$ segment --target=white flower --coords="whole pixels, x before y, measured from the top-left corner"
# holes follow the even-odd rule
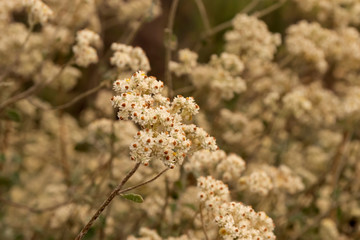
[[[199,106],[195,102],[193,98],[185,98],[181,96],[177,96],[172,102],[160,94],[164,86],[162,82],[153,77],[146,76],[144,72],[140,71],[133,74],[131,78],[114,81],[114,89],[119,95],[112,97],[112,106],[119,109],[118,116],[121,120],[131,120],[140,125],[141,129],[135,136],[133,142],[130,147],[131,153],[131,159],[141,162],[146,165],[152,160],[161,160],[167,166],[171,168],[178,164],[182,164],[185,156],[189,153],[202,149],[216,150],[217,146],[214,138],[210,137],[205,131],[193,125],[187,125],[181,122],[191,119],[194,114],[198,113]]]
[[[75,55],[75,61],[77,65],[84,67],[86,67],[91,64],[94,63],[98,62],[98,58],[97,54],[96,49],[91,46],[91,45],[98,46],[100,43],[100,39],[99,35],[87,29],[83,29],[85,30],[78,31],[76,37],[77,45],[73,46],[73,50]]]

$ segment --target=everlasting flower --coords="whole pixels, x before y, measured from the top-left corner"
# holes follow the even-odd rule
[[[316,126],[323,125],[329,126],[335,123],[338,117],[339,113],[338,105],[339,107],[339,100],[337,96],[332,92],[324,88],[317,83],[315,83],[308,86],[300,86],[296,88],[292,91],[285,95],[282,100],[284,104],[285,109],[290,113],[300,122],[304,124]]]
[[[226,240],[241,239],[249,239],[254,240],[261,239],[268,240],[266,239],[272,240],[276,239],[276,238],[273,232],[274,228],[274,224],[271,218],[270,218],[263,212],[255,212],[252,208],[241,203],[231,202],[226,202],[219,206],[218,210],[216,214],[215,220],[219,228],[219,234],[222,238]]]
[[[330,22],[336,24],[336,26],[342,27],[351,24],[356,25],[360,24],[359,14],[360,16],[360,2],[356,0],[338,0],[334,1],[322,0],[294,0],[302,11],[315,15],[315,18],[321,22],[325,23]]]
[[[23,0],[23,5],[29,9],[30,17],[29,15],[30,23],[32,25],[37,23],[44,24],[53,16],[53,11],[45,4],[40,0]]]
[[[73,49],[75,56],[75,61],[77,65],[84,67],[86,67],[92,63],[96,63],[98,61],[98,57],[96,51],[97,50],[90,45],[94,45],[96,46],[100,44],[100,39],[99,35],[87,29],[83,29],[85,30],[78,31],[76,37],[77,44],[73,47]]]
[[[198,57],[197,53],[190,51],[192,50],[186,49],[180,49],[178,53],[180,63],[174,62],[170,62],[170,70],[176,74],[178,76],[191,73],[191,72],[197,65],[197,61]]]
[[[149,19],[153,19],[157,17],[161,14],[161,5],[159,0],[133,0],[129,1],[125,0],[107,0],[107,2],[112,8],[116,9],[118,13],[116,15],[118,19],[122,22],[135,22],[141,18],[145,17]]]
[[[273,185],[272,181],[270,177],[265,171],[261,170],[252,172],[249,176],[248,176],[241,178],[240,181],[241,184],[246,184],[250,191],[250,192],[257,193],[264,196],[268,194],[268,192],[272,190],[273,186]]]
[[[270,218],[263,212],[256,212],[251,206],[247,206],[241,203],[233,202],[229,201],[230,197],[228,187],[220,181],[209,176],[207,177],[202,177],[198,178],[198,186],[199,192],[198,196],[201,204],[204,204],[205,208],[217,225],[219,229],[219,234],[224,240],[243,239],[249,239],[253,240],[262,239],[270,239],[272,240],[276,238],[273,232],[274,228],[274,224],[271,218]]]
[[[199,191],[198,197],[201,203],[203,203],[206,208],[209,209],[215,209],[224,202],[229,201],[230,199],[230,193],[227,185],[225,185],[222,181],[218,180],[216,180],[211,176],[207,176],[209,177],[199,177],[197,181],[197,184]]]
[[[268,29],[265,23],[255,17],[242,14],[238,14],[233,21],[233,25],[234,29],[226,33],[225,36],[226,43],[225,47],[227,52],[236,54],[240,56],[243,61],[247,62],[254,59],[272,60],[274,55],[276,51],[277,46],[281,44],[280,34],[272,34]]]
[[[228,100],[234,97],[234,93],[243,93],[246,89],[246,85],[243,79],[239,76],[244,69],[244,64],[237,55],[226,53],[222,53],[220,56],[212,55],[209,64],[197,64],[196,60],[197,58],[197,54],[187,49],[179,50],[179,63],[175,62],[170,62],[170,70],[179,76],[186,74],[190,76],[193,83],[198,89],[210,88],[210,93],[215,96],[209,96],[209,99],[214,99],[219,101],[219,99],[216,95],[220,95],[222,99]]]
[[[188,121],[198,112],[199,108],[192,97],[186,98],[179,96],[175,97],[172,102],[160,94],[164,86],[162,82],[153,77],[146,76],[144,72],[140,71],[135,73],[131,78],[114,81],[114,89],[119,95],[113,97],[112,102],[113,106],[119,109],[118,116],[121,120],[126,120],[130,119],[140,125],[141,129],[135,136],[133,142],[130,147],[132,159],[141,162],[146,165],[152,160],[157,159],[162,160],[165,165],[172,168],[177,164],[182,164],[183,159],[188,153],[202,149],[216,150],[216,146],[215,139],[211,137],[202,129],[193,125],[184,124],[183,121]]]
[[[115,51],[113,56],[110,60],[111,64],[117,66],[118,69],[122,71],[127,70],[136,71],[141,70],[147,73],[150,69],[149,61],[144,52],[140,47],[134,47],[123,44],[115,43],[113,43],[111,47],[112,50]]]
[[[198,175],[213,175],[226,182],[229,182],[236,179],[240,178],[241,173],[245,170],[245,161],[240,157],[232,153],[227,156],[225,152],[221,150],[211,152],[207,150],[202,150],[196,152],[192,155],[184,166],[186,171],[192,172]]]

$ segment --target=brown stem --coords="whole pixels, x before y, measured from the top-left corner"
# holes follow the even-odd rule
[[[221,23],[218,25],[208,30],[207,28],[206,31],[202,38],[201,39],[202,41],[213,35],[214,35],[228,28],[232,27],[233,18],[228,21]],[[261,1],[259,0],[253,0],[243,9],[239,12],[242,13],[247,13],[257,6],[257,4]]]
[[[124,184],[130,179],[132,175],[136,172],[140,165],[140,162],[138,162],[130,172],[126,175],[118,186],[113,190],[109,196],[102,204],[96,212],[89,221],[82,229],[75,239],[76,240],[81,240],[85,235],[96,220],[105,209],[120,191]]]
[[[64,122],[63,113],[62,111],[59,115],[59,138],[60,158],[60,162],[65,179],[67,185],[70,186],[71,184],[71,179],[70,164],[68,160],[66,142],[67,130]]]
[[[204,24],[206,32],[207,34],[211,29],[211,27],[209,19],[207,14],[206,9],[202,0],[194,0],[197,6],[200,13],[200,15]]]
[[[173,94],[172,91],[172,80],[171,73],[169,67],[169,66],[171,59],[172,48],[171,44],[173,35],[173,29],[175,16],[179,1],[180,0],[173,0],[170,11],[169,15],[168,24],[167,28],[165,29],[166,33],[166,39],[165,48],[166,46],[165,53],[165,81],[168,87],[169,91],[169,96],[171,99]]]
[[[64,104],[55,107],[51,110],[59,110],[67,108],[71,106],[82,99],[94,93],[95,93],[101,89],[106,85],[106,82],[102,82],[97,86],[79,95],[70,101]]]
[[[207,234],[205,226],[204,219],[202,211],[202,205],[200,202],[200,215],[201,219],[202,227],[205,237],[206,240],[209,240],[209,238]]]
[[[57,204],[56,205],[38,209],[39,208],[36,208],[24,205],[20,203],[13,202],[2,198],[0,198],[0,202],[2,202],[8,205],[9,206],[14,207],[18,209],[23,209],[33,213],[39,214],[44,212],[56,210],[56,209],[65,205],[67,205],[73,202],[74,201],[70,200]]]
[[[251,11],[259,4],[260,0],[254,0],[252,1],[246,6],[241,10],[241,13],[249,13]]]
[[[166,176],[165,181],[166,191],[165,198],[165,202],[162,208],[162,210],[159,219],[159,231],[162,236],[163,230],[163,225],[166,214],[166,210],[169,204],[170,190],[169,186],[169,182]]]
[[[12,97],[0,104],[0,113],[8,106],[28,97],[35,93],[44,87],[57,79],[62,73],[67,66],[72,62],[71,59],[67,62],[67,63],[63,65],[57,74],[52,78],[48,80],[44,83],[40,83],[42,82],[33,85],[33,86],[26,90]]]
[[[165,169],[152,178],[142,183],[135,185],[131,187],[125,188],[127,189],[121,190],[117,193],[119,194],[123,194],[121,193],[127,192],[131,190],[135,189],[142,186],[155,180],[161,176],[162,174],[168,170],[170,169],[168,168]]]
[[[281,0],[275,4],[271,5],[271,6],[260,11],[254,13],[253,16],[257,17],[258,18],[264,17],[266,15],[276,10],[282,6],[287,0]]]

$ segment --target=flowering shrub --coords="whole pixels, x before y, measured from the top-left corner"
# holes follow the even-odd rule
[[[322,0],[172,1],[146,0],[0,0],[0,135],[0,239],[38,239],[219,240],[315,239],[328,240],[360,240],[360,61],[359,2],[355,0],[331,1]],[[222,20],[217,19],[220,7]]]

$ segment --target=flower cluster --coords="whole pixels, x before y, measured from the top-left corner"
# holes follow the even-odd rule
[[[225,185],[222,181],[214,179],[211,175],[206,177],[199,177],[197,180],[197,185],[199,190],[198,197],[200,201],[206,208],[210,209],[214,209],[222,203],[230,200],[230,193],[227,185]]]
[[[178,53],[179,59],[179,63],[172,61],[170,63],[170,67],[169,65],[170,70],[176,74],[178,76],[184,75],[186,74],[190,74],[197,65],[197,61],[198,57],[197,53],[194,52],[188,49],[180,49]]]
[[[355,25],[359,25],[360,23],[359,17],[360,13],[360,5],[359,1],[355,0],[338,0],[333,2],[326,0],[319,0],[315,1],[311,0],[293,0],[296,2],[300,9],[307,13],[314,14],[316,19],[324,23],[332,23],[340,27],[352,24]]]
[[[322,27],[319,23],[310,23],[304,20],[296,24],[289,27],[287,30],[286,44],[289,54],[294,58],[292,62],[299,66],[298,70],[302,74],[312,72],[314,70],[322,74],[326,73],[327,71],[331,71],[335,79],[347,79],[354,78],[354,75],[357,75],[357,67],[360,61],[360,35],[356,29],[351,27],[345,27],[333,30]]]
[[[238,14],[233,20],[233,30],[226,32],[225,37],[226,43],[225,47],[227,52],[233,53],[239,55],[244,62],[247,62],[254,59],[272,60],[274,55],[276,51],[277,46],[281,44],[281,39],[279,34],[274,34],[270,33],[265,23],[255,17],[242,14]]]
[[[142,227],[139,232],[139,233],[141,237],[136,237],[132,235],[127,238],[127,240],[191,240],[189,239],[195,240],[199,240],[196,238],[190,238],[186,235],[182,235],[178,237],[175,237],[161,238],[155,230],[152,230],[148,228]]]
[[[29,16],[29,20],[31,25],[38,23],[43,24],[44,24],[54,15],[52,10],[44,3],[40,0],[24,0],[23,3],[24,7],[27,7],[29,10],[30,15]]]
[[[260,166],[256,166],[256,170],[252,171],[249,175],[242,177],[239,181],[240,185],[247,188],[253,193],[257,193],[264,196],[268,194],[271,191],[275,191],[279,192],[282,191],[293,194],[300,191],[304,189],[304,185],[299,177],[294,174],[291,169],[284,165],[282,165],[278,168],[267,165]]]
[[[135,71],[141,70],[147,73],[150,69],[150,65],[148,59],[145,54],[143,50],[139,47],[134,47],[123,44],[117,43],[113,43],[111,46],[111,50],[115,51],[113,56],[112,56],[110,60],[111,64],[116,66],[120,71],[129,70],[134,72]]]
[[[124,149],[128,147],[131,142],[131,138],[137,131],[136,127],[133,123],[129,122],[120,122],[118,121],[114,122],[108,119],[103,118],[94,121],[88,126],[86,140],[94,146],[99,149],[105,149],[111,147],[111,141],[116,140],[115,151],[118,149]]]
[[[100,36],[91,30],[85,29],[84,30],[78,31],[76,36],[76,40],[77,42],[73,49],[75,56],[75,60],[76,64],[83,67],[87,67],[89,65],[98,61],[98,57],[96,51],[97,50],[90,45],[93,45],[98,46],[100,43]]]
[[[190,150],[195,151],[202,149],[216,150],[217,147],[214,138],[210,137],[204,130],[192,124],[185,124],[181,122],[190,120],[194,114],[198,112],[199,107],[195,102],[193,98],[185,98],[181,96],[175,97],[172,102],[167,98],[162,96],[160,93],[164,86],[162,82],[153,77],[146,76],[144,72],[140,71],[133,74],[131,78],[114,81],[114,89],[119,95],[113,97],[112,102],[113,106],[119,109],[118,116],[121,120],[126,120],[130,119],[141,126],[141,130],[134,136],[134,142],[130,145],[132,159],[141,162],[146,165],[153,159],[161,159],[165,165],[172,168],[177,164],[181,164],[186,154],[190,153]]]
[[[283,101],[285,110],[290,112],[299,122],[309,125],[310,124],[314,126],[324,125],[324,124],[328,126],[334,124],[339,114],[339,100],[337,96],[332,92],[328,90],[323,88],[318,83],[314,83],[309,86],[300,86],[287,94],[283,97]]]
[[[130,1],[122,0],[106,0],[107,4],[116,11],[116,17],[122,22],[129,22],[138,21],[142,18],[153,19],[157,17],[161,14],[161,5],[159,0],[134,0]]]
[[[222,238],[226,240],[241,239],[247,239],[251,240],[264,239],[274,240],[276,238],[273,232],[275,226],[271,218],[267,216],[265,212],[256,212],[251,206],[247,206],[241,203],[235,202],[227,202],[220,205],[216,215],[215,220],[219,228],[219,233]]]
[[[195,173],[197,175],[210,175],[215,176],[220,179],[226,182],[235,181],[240,178],[241,174],[245,169],[245,161],[240,157],[233,153],[228,155],[222,150],[211,152],[207,150],[202,150],[195,153],[190,157],[188,162],[184,166],[186,171]]]
[[[219,229],[219,234],[224,240],[241,239],[249,239],[253,240],[260,239],[275,239],[275,235],[273,234],[274,226],[272,219],[267,216],[264,212],[256,212],[251,206],[247,206],[241,203],[234,202],[230,202],[229,191],[227,186],[220,181],[210,177],[202,177],[198,178],[199,197],[201,204],[203,204],[208,212],[216,223]]]
[[[179,50],[179,57],[180,63],[172,62],[170,64],[170,69],[178,76],[186,74],[190,76],[192,82],[196,87],[198,89],[210,88],[210,93],[214,96],[209,96],[208,100],[219,101],[220,99],[214,95],[220,95],[221,98],[228,100],[234,97],[235,93],[243,93],[246,89],[246,83],[240,76],[244,69],[244,65],[238,56],[228,53],[222,53],[220,56],[212,55],[208,64],[197,64],[196,60],[197,58],[197,54],[187,49]]]

